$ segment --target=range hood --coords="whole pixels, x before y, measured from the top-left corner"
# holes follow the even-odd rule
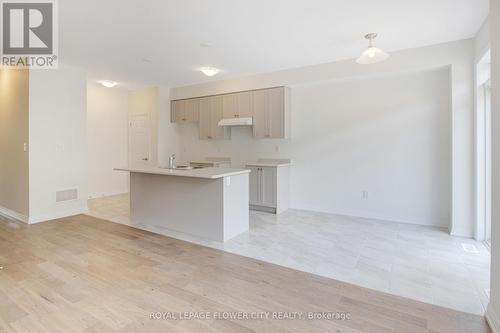
[[[222,127],[227,126],[252,126],[253,124],[253,118],[251,117],[243,117],[239,118],[226,118],[219,121],[218,126]]]

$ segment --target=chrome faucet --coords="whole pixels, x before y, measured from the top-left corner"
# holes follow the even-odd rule
[[[169,169],[174,169],[175,167],[174,161],[176,157],[175,154],[172,154],[169,158]]]

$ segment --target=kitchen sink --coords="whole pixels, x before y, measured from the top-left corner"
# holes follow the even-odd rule
[[[159,167],[163,169],[174,170],[190,170],[195,169],[195,167],[184,165],[177,165],[172,168],[166,167]]]

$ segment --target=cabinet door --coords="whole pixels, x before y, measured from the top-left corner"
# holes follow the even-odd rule
[[[199,107],[200,99],[196,98],[193,99],[185,100],[184,107],[184,116],[182,120],[185,122],[198,122],[199,120]]]
[[[269,207],[276,207],[276,196],[277,182],[276,184],[277,176],[277,169],[273,167],[260,167],[261,179],[261,205]]]
[[[235,118],[239,116],[238,113],[238,94],[225,94],[227,95],[222,95],[222,101],[223,117],[226,118]]]
[[[225,139],[225,129],[218,126],[219,121],[223,119],[223,100],[222,96],[210,96],[211,104],[211,110],[210,114],[211,118],[211,134],[209,139]]]
[[[285,138],[285,116],[284,93],[284,88],[281,87],[279,88],[268,89],[268,110],[267,108],[268,133],[266,133],[268,138]]]
[[[175,123],[180,122],[181,122],[184,117],[184,105],[185,101],[183,100],[179,100],[177,101],[172,101],[171,104],[171,122]]]
[[[268,133],[268,121],[267,117],[268,111],[268,94],[267,90],[257,90],[252,93],[252,104],[254,121],[253,127],[254,137],[259,139],[267,137]]]
[[[252,93],[250,92],[242,92],[236,94],[237,96],[237,113],[239,117],[251,117],[253,116],[252,103]]]
[[[200,98],[199,101],[199,139],[211,139],[211,100],[209,96],[205,98]]]
[[[251,205],[261,205],[260,192],[261,194],[261,179],[260,168],[256,167],[249,167],[247,168],[251,170],[251,172],[249,176],[249,200]]]

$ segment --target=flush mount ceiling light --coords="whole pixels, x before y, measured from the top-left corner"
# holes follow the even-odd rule
[[[112,88],[118,84],[117,82],[108,80],[102,80],[98,82],[105,87],[110,88]]]
[[[211,77],[214,76],[220,72],[220,70],[214,67],[202,67],[201,69],[200,67],[200,71],[207,76]]]
[[[356,61],[359,64],[372,64],[384,61],[389,57],[389,54],[378,48],[373,46],[373,39],[377,38],[377,33],[371,33],[366,35],[365,34],[365,38],[369,40],[369,46],[361,55]]]

